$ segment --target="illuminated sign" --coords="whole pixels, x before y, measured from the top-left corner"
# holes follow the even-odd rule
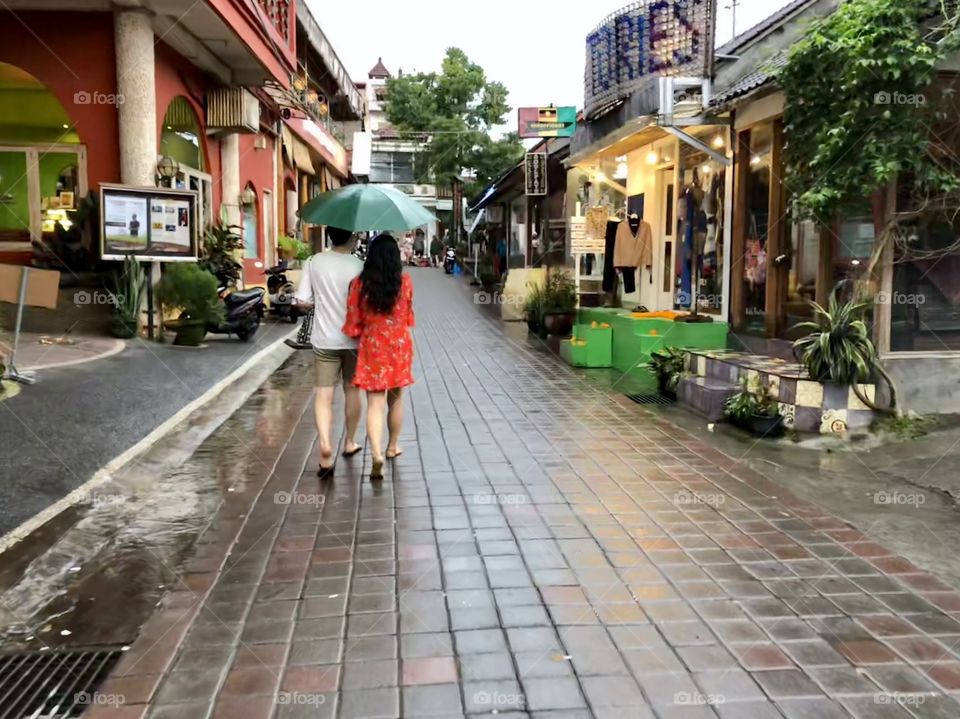
[[[577,112],[575,107],[570,106],[558,107],[550,106],[548,107],[535,107],[519,108],[518,112],[519,122],[519,138],[570,137],[575,133]]]
[[[716,10],[716,0],[638,0],[607,18],[586,38],[586,61],[584,115],[590,118],[656,77],[672,75],[712,76],[713,34]]]

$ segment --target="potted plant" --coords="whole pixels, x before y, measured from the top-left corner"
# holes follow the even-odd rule
[[[180,310],[178,319],[166,324],[176,330],[174,344],[186,346],[199,346],[205,336],[208,326],[223,321],[223,307],[217,293],[217,280],[213,275],[194,264],[186,263],[174,263],[167,267],[157,287],[158,298],[166,309]]]
[[[540,283],[528,284],[528,293],[524,305],[524,314],[528,328],[531,333],[539,335],[544,329],[544,288]]]
[[[277,241],[280,257],[288,261],[303,261],[309,258],[312,254],[310,246],[304,242],[296,238],[288,236],[280,236]]]
[[[577,289],[573,280],[564,271],[556,271],[548,273],[544,288],[544,325],[549,334],[557,336],[569,336],[576,320]]]
[[[814,315],[814,320],[797,324],[794,329],[807,329],[810,333],[794,342],[794,353],[798,360],[806,369],[812,380],[852,386],[859,399],[873,410],[895,415],[897,404],[897,392],[894,382],[880,362],[877,351],[870,337],[870,332],[864,317],[873,300],[865,301],[854,297],[842,302],[838,297],[844,283],[839,283],[832,293],[827,308],[815,302],[810,302]],[[867,397],[859,386],[864,383],[872,383],[878,378],[882,379],[889,389],[889,407],[879,407]]]
[[[726,401],[725,412],[730,422],[761,437],[777,437],[783,435],[783,418],[780,413],[778,401],[758,378],[752,383],[745,378],[741,382],[741,389]]]
[[[143,294],[146,283],[146,277],[140,262],[132,257],[127,257],[124,262],[122,274],[114,273],[114,283],[115,291],[112,296],[114,314],[111,323],[112,334],[117,338],[128,339],[136,336]]]
[[[244,246],[240,227],[228,224],[223,214],[219,221],[208,229],[203,239],[199,264],[200,268],[208,272],[228,285],[234,284],[239,280],[242,267],[237,258]]]
[[[665,347],[665,348],[653,351],[647,366],[657,379],[658,389],[661,394],[673,400],[677,400],[677,388],[685,370],[686,360],[686,355],[684,350],[674,347]]]

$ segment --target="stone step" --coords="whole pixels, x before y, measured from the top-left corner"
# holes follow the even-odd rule
[[[678,401],[682,404],[689,407],[710,421],[718,421],[724,417],[724,410],[726,401],[739,390],[737,385],[730,382],[715,378],[694,376],[681,379],[678,389]]]

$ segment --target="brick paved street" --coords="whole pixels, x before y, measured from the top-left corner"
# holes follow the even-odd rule
[[[160,719],[475,716],[791,719],[958,717],[960,682],[960,594],[816,506],[801,501],[675,425],[580,376],[501,325],[472,301],[472,292],[438,271],[417,271],[417,383],[407,397],[406,452],[380,485],[360,477],[369,456],[339,461],[335,481],[321,486],[316,476],[309,386],[290,393],[290,440],[281,451],[273,435],[249,456],[247,482],[229,496],[183,574],[100,693],[125,697],[120,708],[93,708],[86,716]]]

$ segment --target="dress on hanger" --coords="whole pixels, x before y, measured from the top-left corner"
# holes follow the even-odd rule
[[[614,263],[614,268],[622,273],[624,284],[624,292],[631,293],[636,292],[636,270],[640,267],[652,267],[652,229],[649,224],[638,218],[632,218],[618,225],[615,238]],[[634,222],[638,223],[632,226]]]

